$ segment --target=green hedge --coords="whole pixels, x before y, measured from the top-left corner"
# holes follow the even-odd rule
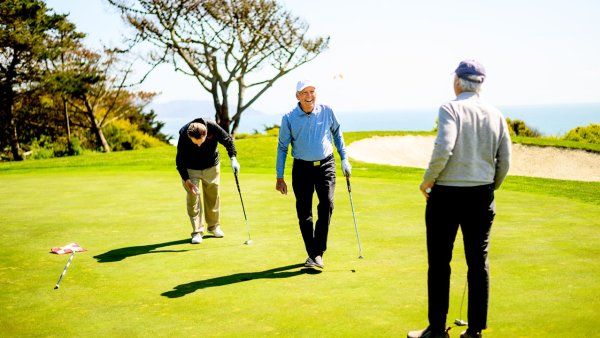
[[[511,136],[534,137],[540,137],[541,133],[537,130],[526,125],[524,121],[516,119],[517,120],[511,120],[510,118],[506,118],[506,121],[509,128],[509,132]]]
[[[104,135],[108,143],[113,151],[134,150],[160,146],[164,146],[165,143],[153,137],[138,130],[136,125],[131,124],[128,120],[116,120],[112,123],[103,129]]]
[[[571,141],[593,144],[600,144],[600,124],[591,124],[584,127],[577,127],[567,132],[563,138],[564,140]]]

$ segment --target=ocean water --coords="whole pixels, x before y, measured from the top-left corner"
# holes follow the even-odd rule
[[[503,106],[498,107],[507,118],[523,120],[529,126],[536,129],[544,135],[562,135],[575,127],[588,125],[592,123],[600,123],[600,103],[583,103],[577,104],[543,105]],[[403,130],[415,131],[432,130],[438,113],[437,106],[429,109],[422,108],[416,109],[404,109],[377,111],[356,111],[352,112],[336,111],[339,120],[343,131]],[[270,115],[255,111],[242,116],[238,132],[244,133],[263,132],[265,127],[280,123],[282,115]],[[154,107],[158,114],[160,120],[166,123],[163,132],[177,137],[177,131],[186,123],[193,119],[192,114],[174,114],[167,109],[174,107],[167,104],[163,107]],[[177,109],[177,111],[202,111],[198,110]],[[207,116],[210,120],[213,116]]]
[[[582,104],[540,105],[518,106],[499,106],[505,117],[523,120],[529,126],[536,129],[544,135],[562,135],[575,127],[588,125],[592,123],[600,123],[600,103],[587,103]],[[407,130],[416,131],[433,129],[438,113],[438,107],[429,109],[413,109],[391,110],[371,112],[341,112],[337,113],[344,131],[396,130]]]

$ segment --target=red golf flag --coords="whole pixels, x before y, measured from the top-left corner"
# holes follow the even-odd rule
[[[62,254],[76,252],[82,252],[87,250],[85,249],[78,244],[76,243],[70,243],[66,245],[61,247],[53,247],[50,252],[56,254]]]

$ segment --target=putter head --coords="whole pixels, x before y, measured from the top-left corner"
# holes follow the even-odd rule
[[[461,319],[455,319],[454,324],[458,326],[467,326],[468,324],[467,322]]]
[[[57,286],[56,284],[54,288],[55,290],[59,288],[58,284]]]
[[[357,258],[362,259],[363,259],[365,258],[361,255]]]
[[[246,245],[251,245],[253,241],[250,239],[248,240],[247,240],[243,243]]]

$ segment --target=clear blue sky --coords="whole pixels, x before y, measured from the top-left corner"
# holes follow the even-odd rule
[[[318,100],[333,106],[337,111],[354,111],[399,109],[417,107],[435,107],[453,97],[451,73],[461,59],[476,58],[485,65],[488,75],[483,94],[490,101],[498,105],[507,105],[600,102],[600,0],[543,1],[482,1],[442,0],[420,1],[289,0],[280,2],[289,10],[310,24],[309,35],[330,35],[330,48],[316,59],[283,78],[252,107],[273,115],[287,112],[295,102],[294,85],[299,78],[311,78],[318,83]],[[87,36],[87,46],[99,48],[102,43],[119,43],[121,34],[128,32],[118,13],[103,0],[47,0],[48,5],[60,13],[70,13],[69,17]],[[206,100],[211,98],[194,79],[178,74],[166,65],[151,76],[141,89],[162,93],[155,101],[162,102],[185,99]],[[343,80],[333,77],[343,74]]]

